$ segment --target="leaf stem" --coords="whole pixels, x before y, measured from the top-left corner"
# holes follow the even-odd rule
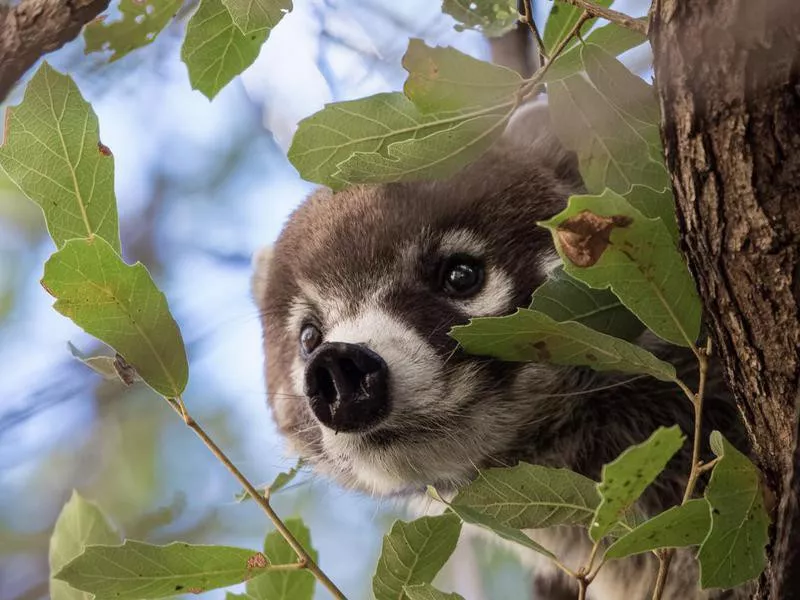
[[[597,5],[587,0],[562,0],[566,3],[582,9],[590,14],[591,16],[603,18],[618,25],[645,35],[648,33],[648,25],[643,21],[632,17],[624,13]]]
[[[533,14],[532,4],[531,0],[521,0],[517,5],[521,4],[521,12],[518,5],[518,11],[520,14],[520,22],[527,24],[533,36],[536,43],[539,56],[540,64],[543,65],[549,60],[546,52],[544,43],[534,19]]]
[[[337,600],[347,600],[345,596],[315,562],[308,552],[306,551],[272,508],[267,498],[258,491],[200,426],[187,411],[182,399],[179,395],[175,399],[166,398],[167,402],[181,417],[189,428],[193,430],[215,456],[238,481],[252,498],[264,511],[277,530],[295,552],[298,558],[298,562],[291,565],[281,565],[285,569],[295,569],[304,568],[310,571],[316,578],[331,594]]]
[[[681,505],[686,504],[692,497],[698,479],[701,474],[713,468],[718,459],[713,460],[706,464],[701,463],[700,454],[702,439],[702,412],[709,365],[709,360],[712,350],[712,344],[710,336],[707,340],[705,348],[701,349],[694,347],[693,350],[698,359],[699,377],[698,390],[696,394],[691,394],[683,382],[679,383],[691,400],[694,410],[694,428],[691,467]],[[668,574],[670,564],[674,551],[669,549],[658,553],[659,559],[659,569],[653,593],[652,600],[659,600],[663,592]]]
[[[520,104],[532,94],[545,76],[551,64],[553,64],[566,47],[569,42],[573,37],[577,36],[582,26],[591,16],[589,12],[584,11],[569,33],[561,40],[555,48],[549,60],[530,77],[521,87],[518,93],[518,102]]]

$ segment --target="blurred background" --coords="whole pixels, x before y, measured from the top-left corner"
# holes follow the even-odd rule
[[[102,142],[114,152],[116,187],[126,261],[143,261],[166,294],[187,343],[191,378],[185,398],[190,411],[253,482],[267,482],[295,462],[285,455],[265,405],[259,322],[249,295],[250,257],[259,246],[273,242],[289,214],[313,187],[300,178],[284,156],[297,122],[328,103],[401,88],[405,74],[399,63],[411,35],[433,44],[450,45],[481,58],[487,58],[487,42],[476,32],[458,32],[437,1],[295,0],[293,10],[272,33],[255,64],[211,101],[191,89],[179,56],[186,20],[196,6],[188,1],[173,23],[151,44],[110,65],[102,55],[84,55],[81,38],[47,58],[58,70],[71,74],[99,117]],[[52,299],[38,284],[44,261],[53,250],[39,207],[21,196],[0,171],[0,600],[34,600],[48,596],[47,546],[55,518],[74,487],[102,507],[127,537],[163,544],[173,540],[259,547],[270,525],[252,502],[236,503],[237,484],[167,406],[143,385],[127,388],[103,380],[69,355],[68,341],[89,354],[102,348],[51,308]],[[350,493],[305,472],[273,499],[279,515],[301,515],[309,526],[322,566],[351,600],[371,598],[371,577],[384,535],[395,518],[406,516],[402,505]],[[470,543],[453,557],[438,583],[443,589],[460,591],[468,600],[529,597],[530,581],[507,552],[490,545]],[[537,15],[541,24],[552,3],[538,2]],[[19,103],[24,88],[21,84],[7,103]],[[222,599],[222,590],[204,596]],[[640,3],[617,3],[624,9]]]

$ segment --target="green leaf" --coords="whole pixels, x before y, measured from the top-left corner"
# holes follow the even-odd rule
[[[82,554],[67,564],[55,577],[68,583],[78,589],[94,594],[98,600],[114,599],[121,600],[133,600],[168,597],[188,593],[198,593],[247,581],[269,569],[268,561],[262,553],[246,549],[225,546],[193,545],[176,541],[164,547],[127,539],[121,546],[96,545],[87,547]]]
[[[581,47],[581,56],[589,68],[592,84],[579,74],[548,84],[549,104],[555,129],[565,147],[576,152],[580,162],[580,171],[589,192],[599,192],[607,187],[624,194],[635,184],[646,185],[654,189],[664,189],[669,183],[658,132],[658,116],[651,121],[644,121],[650,104],[658,111],[652,88],[629,72],[596,45],[588,44]],[[612,63],[618,64],[620,68],[609,68]],[[612,95],[606,95],[613,89],[619,90]],[[628,74],[622,77],[621,70]],[[600,81],[601,88],[596,87]]]
[[[91,600],[91,595],[71,588],[66,582],[52,578],[63,566],[83,552],[85,546],[92,544],[114,544],[120,542],[120,537],[109,523],[102,511],[94,504],[84,499],[74,490],[71,497],[64,506],[57,520],[50,540],[49,563],[51,576],[50,583],[50,599],[55,600]]]
[[[648,218],[659,218],[666,227],[673,241],[677,247],[679,236],[675,208],[675,202],[671,187],[658,191],[643,185],[635,185],[624,196],[628,203]]]
[[[315,578],[309,570],[276,570],[269,571],[247,582],[245,595],[240,597],[252,600],[311,600],[314,594]],[[264,551],[271,564],[276,565],[297,563],[298,559],[296,554],[279,532],[274,531],[266,535]],[[309,552],[313,560],[317,561],[317,553],[311,546],[310,532],[301,519],[286,519],[285,524],[305,550]]]
[[[497,520],[500,524],[517,529],[528,529],[543,528],[558,525],[589,525],[600,500],[595,482],[573,471],[521,463],[511,468],[497,468],[481,470],[477,478],[459,492],[452,501],[451,508],[466,507]]]
[[[708,486],[705,491],[705,498],[710,506],[711,528],[698,553],[700,568],[700,582],[702,588],[732,588],[759,576],[765,568],[766,562],[765,547],[768,541],[769,516],[765,509],[760,473],[748,458],[731,445],[718,431],[711,434],[711,447],[720,460],[715,466]]]
[[[410,522],[396,521],[391,530],[384,538],[381,554],[373,581],[373,590],[376,600],[401,600],[406,598],[403,589],[406,585],[430,583],[454,551],[461,529],[461,521],[454,513],[439,516],[425,517]]]
[[[403,178],[422,178],[456,171],[468,161],[484,151],[502,132],[503,126],[511,114],[513,104],[458,113],[422,114],[402,93],[384,93],[357,100],[327,104],[325,108],[300,122],[288,154],[290,160],[303,178],[337,189],[350,182],[388,181]]]
[[[647,440],[626,450],[612,462],[603,467],[601,481],[598,486],[601,500],[590,528],[590,535],[595,542],[608,534],[625,513],[664,469],[669,460],[678,452],[686,439],[677,425],[669,428],[660,427]]]
[[[558,322],[575,321],[602,333],[630,341],[634,340],[644,331],[644,326],[620,301],[611,291],[594,289],[565,273],[563,267],[557,267],[539,288],[534,291],[530,308],[544,313]]]
[[[450,505],[450,509],[462,519],[466,523],[477,526],[492,532],[505,540],[522,545],[543,555],[552,558],[556,558],[554,554],[539,544],[534,541],[520,530],[504,525],[494,518],[471,508],[466,506],[456,506]]]
[[[472,111],[460,115],[450,122],[450,127],[420,139],[410,139],[393,143],[388,146],[386,155],[376,152],[366,153],[358,152],[339,165],[336,177],[347,183],[380,183],[441,178],[453,175],[483,154],[502,134],[513,111],[513,102],[505,105]]]
[[[84,100],[72,79],[55,71],[45,61],[28,84],[23,101],[19,106],[8,109],[6,116],[6,139],[0,149],[0,166],[25,195],[42,208],[51,237],[60,249],[68,239],[99,236],[107,240],[116,251],[120,249],[117,211],[113,185],[114,161],[110,151],[100,143],[97,118],[90,105]]]
[[[124,56],[133,50],[151,43],[175,15],[183,3],[183,0],[120,0],[119,7],[121,18],[110,23],[103,18],[92,21],[86,25],[84,32],[86,53],[108,50],[113,50],[110,61],[114,61]]]
[[[406,595],[409,600],[464,600],[463,597],[456,593],[444,593],[429,584],[419,584],[421,585],[405,586],[403,589]]]
[[[181,51],[181,58],[187,67],[192,88],[199,90],[211,100],[226,85],[255,61],[268,34],[266,29],[244,35],[235,24],[230,14],[221,0],[201,0],[199,7],[189,21],[184,42]]]
[[[222,0],[238,29],[245,35],[264,31],[267,35],[292,8],[292,0]]]
[[[515,94],[523,83],[522,78],[513,70],[473,58],[452,48],[429,47],[420,39],[411,39],[402,66],[410,73],[404,85],[404,93],[422,113],[438,113],[452,111],[461,111],[467,108],[484,107],[513,101]]]
[[[301,457],[297,462],[295,466],[284,472],[279,473],[275,478],[271,484],[263,486],[270,495],[280,490],[290,483],[296,476],[305,463]],[[246,490],[242,490],[234,496],[237,502],[252,500],[252,498]]]
[[[623,537],[615,541],[605,552],[606,559],[617,559],[662,548],[672,548],[699,545],[705,538],[709,531],[710,523],[709,506],[704,499],[689,500],[686,504],[673,507],[646,521]]]
[[[71,240],[46,261],[42,286],[57,299],[53,307],[88,332],[116,350],[147,384],[160,394],[170,398],[179,396],[184,390],[188,376],[188,364],[181,334],[170,312],[165,298],[155,285],[145,267],[139,263],[132,266],[127,265],[106,241],[97,237],[92,240]]]
[[[582,14],[583,10],[573,5],[555,1],[551,9],[547,20],[542,38],[546,53],[550,55],[561,40],[567,36],[577,23]],[[596,19],[589,19],[581,28],[581,32],[584,33],[589,30],[596,21]],[[613,0],[597,0],[594,5],[606,7],[610,6]],[[569,44],[572,45],[579,43],[577,39]]]
[[[442,11],[452,16],[459,23],[455,26],[456,30],[461,31],[468,29],[478,30],[488,37],[495,37],[500,36],[514,28],[518,18],[515,0],[443,0]]]
[[[617,56],[629,50],[646,42],[648,38],[640,33],[627,28],[621,27],[612,23],[593,29],[584,39],[585,44],[593,44],[601,48],[607,53],[613,56]],[[552,63],[545,75],[543,81],[550,82],[561,80],[584,70],[584,66],[581,56],[582,43],[576,43],[567,47]]]
[[[623,197],[609,189],[600,195],[571,196],[566,209],[541,225],[550,229],[567,273],[594,288],[610,288],[619,298],[646,326],[663,339],[677,345],[691,347],[699,335],[701,319],[701,306],[692,277],[665,225],[659,219],[648,219],[626,201]]]
[[[595,331],[579,323],[573,322],[558,323],[544,313],[520,308],[516,313],[503,317],[474,318],[468,325],[454,327],[450,334],[470,353],[491,356],[508,361],[524,361],[545,362],[562,365],[588,366],[599,371],[617,371],[639,374],[647,374],[663,381],[676,381],[676,372],[672,365],[659,359],[644,349],[625,341]]]

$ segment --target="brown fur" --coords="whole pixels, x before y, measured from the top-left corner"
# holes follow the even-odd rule
[[[344,485],[368,491],[349,456],[332,458],[299,386],[296,310],[318,321],[324,335],[339,322],[355,316],[367,304],[376,301],[388,316],[405,324],[434,350],[441,395],[423,407],[413,403],[419,398],[399,398],[397,404],[407,410],[404,420],[351,441],[357,453],[374,456],[379,467],[400,453],[410,466],[396,476],[404,482],[391,493],[418,493],[428,482],[446,490],[464,482],[480,467],[514,464],[520,460],[573,469],[597,480],[602,467],[630,445],[642,441],[658,427],[679,424],[685,433],[693,431],[690,405],[675,386],[645,378],[633,378],[581,369],[509,363],[464,354],[447,334],[451,326],[467,322],[469,313],[434,289],[435,272],[446,232],[466,231],[482,243],[486,264],[495,266],[513,282],[512,292],[494,314],[505,314],[528,304],[532,292],[545,278],[543,263],[554,255],[550,235],[535,225],[564,208],[567,196],[583,189],[574,158],[562,150],[551,133],[546,110],[534,105],[515,118],[504,138],[481,158],[454,177],[440,181],[353,187],[338,193],[319,189],[292,215],[276,245],[273,257],[257,276],[267,280],[257,300],[262,310],[269,399],[276,421],[297,452],[310,457],[318,471],[334,477]],[[595,598],[644,597],[655,575],[654,561],[647,556],[609,563],[591,589]],[[689,444],[639,502],[641,511],[652,515],[679,502],[689,469]],[[710,382],[704,430],[721,429],[740,447],[744,447],[736,416],[717,375]],[[563,528],[535,534],[576,569],[590,550],[585,532]],[[701,598],[696,585],[696,566],[689,551],[679,551],[665,598]],[[686,380],[695,380],[694,361],[689,353],[647,338],[642,341],[677,364]],[[558,573],[538,564],[537,585],[541,598],[561,598],[565,588]],[[448,473],[432,474],[439,460]],[[453,461],[460,461],[460,470],[452,470]]]

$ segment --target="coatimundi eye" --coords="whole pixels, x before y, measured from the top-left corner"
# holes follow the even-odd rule
[[[322,341],[322,335],[319,329],[315,326],[311,324],[307,324],[302,327],[300,334],[300,344],[301,354],[305,357],[311,354]]]
[[[441,289],[450,296],[462,298],[476,294],[482,287],[484,280],[484,266],[478,259],[464,255],[455,255],[445,260],[442,266],[440,278]]]

